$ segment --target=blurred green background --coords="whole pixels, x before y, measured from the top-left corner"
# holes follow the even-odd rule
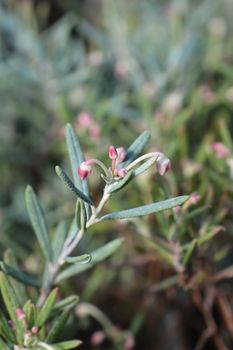
[[[169,0],[165,1],[147,0],[56,0],[0,0],[0,249],[13,248],[23,267],[36,272],[38,259],[32,252],[36,245],[24,204],[24,189],[28,183],[34,186],[46,211],[51,229],[62,218],[71,221],[74,211],[74,198],[62,187],[53,167],[58,163],[69,169],[63,128],[68,121],[75,127],[87,157],[95,157],[107,162],[109,144],[127,147],[142,130],[150,130],[152,134],[150,150],[162,150],[172,161],[172,172],[163,178],[150,172],[142,176],[110,202],[106,210],[118,210],[182,194],[197,194],[201,197],[189,203],[182,213],[167,213],[127,223],[100,224],[89,232],[79,248],[82,253],[118,236],[126,237],[126,246],[109,261],[77,277],[62,287],[62,294],[78,293],[85,300],[93,303],[106,313],[116,326],[134,333],[136,341],[135,349],[152,350],[231,349],[233,345],[232,330],[232,280],[212,286],[207,277],[200,287],[200,295],[208,300],[209,290],[213,288],[222,301],[216,298],[211,313],[217,329],[199,348],[195,348],[208,325],[205,315],[198,307],[194,294],[177,282],[179,287],[168,285],[176,274],[148,243],[147,237],[158,237],[165,242],[187,242],[208,232],[211,239],[197,251],[187,272],[191,278],[200,270],[212,276],[232,264],[233,212],[232,179],[233,175],[233,118],[233,0]],[[101,327],[91,319],[81,321],[69,331],[78,332],[79,338],[84,339],[83,349],[91,349],[91,335]],[[100,198],[103,184],[97,173],[90,180],[95,201]],[[227,157],[221,157],[211,146],[219,141],[230,151]],[[106,342],[97,349],[115,349],[113,344]],[[213,238],[217,231],[221,233]]]

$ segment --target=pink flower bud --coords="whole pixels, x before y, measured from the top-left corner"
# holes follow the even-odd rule
[[[192,194],[191,195],[189,199],[190,203],[190,204],[194,204],[194,205],[198,203],[200,201],[201,197],[198,193],[194,193]]]
[[[118,163],[120,163],[124,161],[126,156],[126,152],[124,148],[122,147],[118,147],[120,148],[116,148],[117,154],[117,159]]]
[[[24,320],[26,316],[24,311],[22,311],[24,310],[19,308],[17,309],[16,310],[16,316],[18,320]]]
[[[126,168],[122,168],[117,170],[117,175],[122,178],[126,176],[127,174],[127,169]]]
[[[102,331],[97,331],[93,333],[91,337],[91,342],[92,346],[100,346],[103,342],[106,336],[104,332]]]
[[[169,159],[164,155],[161,155],[157,160],[157,169],[160,175],[163,175],[171,169],[171,163]]]
[[[129,333],[129,334],[126,335],[125,343],[124,346],[124,350],[133,350],[135,346],[135,340],[133,335]]]
[[[176,214],[179,214],[181,211],[181,206],[177,205],[179,206],[177,206],[173,208],[173,212]]]
[[[114,160],[117,159],[118,154],[117,149],[113,146],[111,145],[109,148],[109,158]]]
[[[83,180],[90,176],[92,170],[91,169],[91,164],[90,166],[87,162],[83,161],[85,162],[82,162],[78,168],[78,173],[79,177]]]
[[[37,334],[39,330],[40,329],[36,326],[33,326],[31,330],[31,331],[33,334]]]
[[[215,152],[218,158],[222,159],[226,158],[230,156],[230,152],[229,148],[227,148],[224,144],[220,142],[217,142],[212,144],[212,148]]]

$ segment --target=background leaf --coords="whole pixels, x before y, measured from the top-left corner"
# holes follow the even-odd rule
[[[140,135],[138,137],[131,145],[128,149],[126,155],[125,161],[122,164],[123,167],[125,167],[138,157],[141,153],[146,144],[149,142],[150,138],[150,133],[147,131],[145,131]]]
[[[65,310],[62,314],[57,317],[54,322],[50,328],[49,332],[46,338],[46,342],[51,343],[57,339],[62,331],[64,331],[64,328],[68,319],[70,311],[69,310]]]
[[[27,296],[26,289],[23,283],[19,283],[17,280],[17,278],[13,278],[9,280],[12,286],[15,291],[17,299],[22,306],[27,300]],[[12,250],[9,249],[4,252],[4,263],[6,264],[15,270],[19,272],[20,268],[17,262],[15,255]]]
[[[0,335],[1,335],[6,339],[11,342],[14,343],[16,342],[15,335],[12,329],[9,325],[8,321],[0,309]]]
[[[25,194],[27,207],[31,222],[44,255],[48,260],[52,261],[52,250],[51,248],[49,239],[47,226],[43,212],[36,195],[31,186],[27,186]]]
[[[41,284],[37,277],[35,278],[19,270],[17,270],[13,268],[5,263],[0,261],[0,269],[8,275],[21,282],[27,285],[33,286],[37,288],[41,288]],[[21,297],[19,300],[22,301],[23,295],[23,293]],[[18,284],[15,286],[18,287]]]
[[[77,265],[77,263],[67,268],[60,273],[57,277],[56,281],[57,283],[64,279],[65,279],[89,269],[95,265],[96,264],[104,260],[110,256],[120,247],[123,242],[123,239],[119,238],[112,241],[108,243],[102,247],[94,251],[90,254],[92,258],[90,262],[90,263],[82,265],[79,262]]]

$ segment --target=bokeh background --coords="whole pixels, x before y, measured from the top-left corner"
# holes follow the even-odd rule
[[[233,245],[233,198],[232,193],[233,163],[232,153],[233,145],[233,0],[116,0],[0,0],[0,251],[12,247],[23,268],[34,273],[38,272],[38,256],[34,253],[37,248],[24,203],[24,189],[29,182],[36,190],[43,204],[52,234],[54,225],[62,218],[69,223],[74,213],[74,198],[62,186],[54,171],[54,165],[61,164],[70,172],[63,127],[68,121],[75,127],[87,157],[96,157],[108,163],[108,148],[110,144],[127,148],[140,132],[150,129],[152,137],[148,150],[162,150],[172,161],[172,172],[162,178],[151,171],[140,177],[107,205],[106,211],[119,210],[183,194],[192,194],[192,199],[182,211],[170,212],[130,222],[101,224],[90,230],[79,247],[80,253],[93,250],[109,240],[121,236],[125,238],[124,247],[109,260],[61,285],[62,296],[77,292],[83,300],[92,303],[105,313],[118,330],[128,331],[135,339],[135,349],[152,350],[233,349],[232,283]],[[184,276],[190,283],[184,283],[179,269],[170,266],[158,252],[157,239],[175,247],[179,256],[179,245],[207,234],[208,238],[203,246],[197,248]],[[107,340],[95,347],[93,334],[104,326],[93,318],[73,319],[68,333],[84,340],[83,349],[119,349],[113,340]],[[94,200],[100,199],[103,183],[97,172],[90,179]],[[222,279],[218,271],[226,271]]]

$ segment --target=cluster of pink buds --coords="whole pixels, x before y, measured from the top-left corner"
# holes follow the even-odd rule
[[[112,165],[110,169],[107,169],[105,165],[100,161],[97,159],[89,159],[81,163],[79,167],[78,168],[78,173],[81,179],[83,180],[90,176],[90,175],[92,171],[92,165],[98,165],[103,171],[106,178],[122,178],[126,176],[127,174],[127,169],[119,166],[124,160],[126,155],[126,153],[123,147],[115,148],[114,146],[110,146],[109,149],[109,157],[112,161]]]
[[[92,171],[92,165],[97,165],[103,170],[104,174],[104,178],[107,180],[124,178],[130,170],[143,161],[150,159],[156,163],[157,169],[160,175],[163,175],[171,169],[171,163],[169,159],[161,152],[151,152],[143,155],[135,160],[124,168],[123,163],[126,157],[126,153],[124,147],[119,147],[117,148],[112,145],[109,148],[109,157],[112,161],[111,168],[107,169],[107,167],[100,161],[96,159],[89,159],[81,163],[78,169],[78,173],[81,179],[83,180],[89,177]]]
[[[122,178],[126,176],[128,171],[127,170],[127,169],[123,167],[119,168],[117,166],[125,160],[126,153],[124,148],[123,147],[115,148],[114,146],[110,146],[109,149],[109,157],[112,161],[111,172],[112,170],[112,175],[115,176]]]

